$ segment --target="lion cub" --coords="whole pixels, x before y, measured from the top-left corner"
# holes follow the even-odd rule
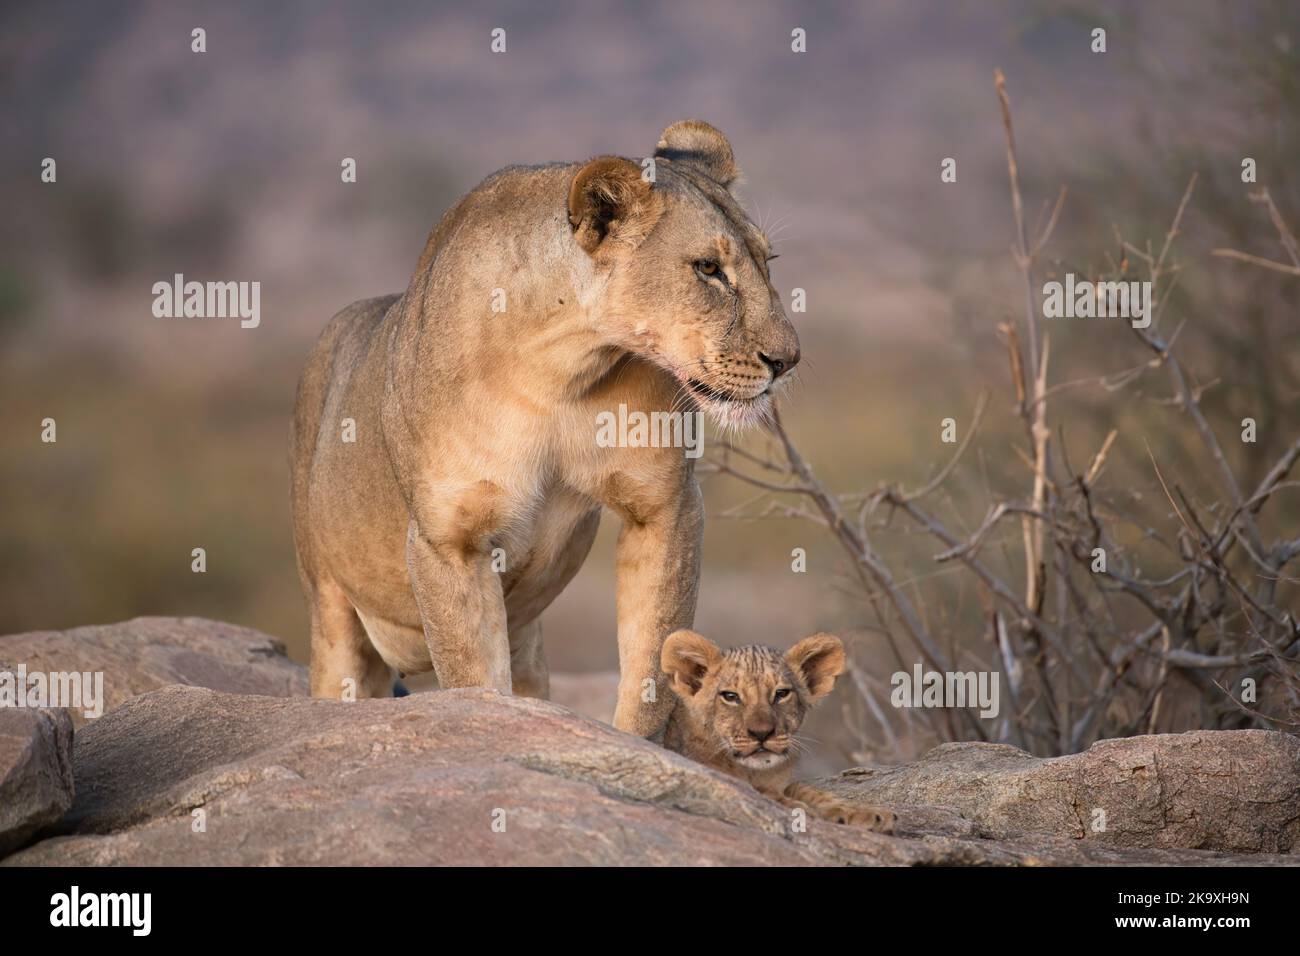
[[[759,791],[783,804],[835,822],[861,824],[886,833],[893,829],[893,814],[881,808],[848,808],[830,796],[801,783],[789,783],[796,734],[808,710],[832,690],[836,677],[845,671],[845,652],[840,638],[824,633],[805,638],[783,655],[769,647],[754,645],[723,651],[702,635],[686,629],[670,634],[662,648],[661,665],[681,703],[674,711],[665,733],[664,746],[708,766],[744,780]]]

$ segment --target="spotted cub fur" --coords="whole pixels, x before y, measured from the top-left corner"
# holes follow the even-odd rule
[[[886,833],[893,829],[893,816],[887,809],[850,807],[804,783],[789,783],[797,747],[796,735],[808,710],[832,690],[836,678],[845,671],[845,652],[840,638],[822,633],[804,639],[784,654],[767,646],[751,645],[724,651],[698,633],[682,629],[669,636],[662,649],[661,665],[680,701],[665,733],[665,746],[720,771],[739,778],[783,804],[835,822],[864,825]]]

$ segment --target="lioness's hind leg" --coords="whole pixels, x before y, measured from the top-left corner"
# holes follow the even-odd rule
[[[512,690],[515,695],[545,699],[549,699],[549,672],[543,649],[541,621],[539,617],[523,627],[509,631],[510,659],[512,682]]]
[[[352,697],[356,699],[391,696],[393,692],[394,674],[375,649],[353,607],[339,588],[330,581],[314,583],[311,592],[311,651],[310,680],[312,696],[337,699]]]

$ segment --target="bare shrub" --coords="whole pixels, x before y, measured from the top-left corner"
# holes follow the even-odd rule
[[[1170,256],[1197,183],[1193,175],[1162,238],[1141,245],[1116,236],[1122,255],[1099,281],[1150,280],[1153,319],[1146,329],[1131,326],[1134,361],[1106,375],[1052,384],[1049,380],[1050,339],[1043,331],[1034,270],[1067,198],[1063,189],[1035,237],[1025,222],[1009,99],[999,70],[994,81],[1003,118],[1015,234],[1012,253],[1024,283],[1024,316],[999,327],[1008,355],[1012,415],[1018,416],[1028,444],[999,457],[1008,472],[1023,464],[1028,474],[1023,495],[985,499],[983,516],[943,516],[931,503],[960,469],[988,411],[988,391],[981,395],[964,436],[951,458],[919,489],[887,484],[870,491],[834,493],[816,476],[776,414],[765,453],[725,442],[703,470],[736,478],[762,492],[727,516],[747,519],[798,518],[826,528],[848,558],[855,584],[899,667],[908,671],[915,660],[940,673],[976,669],[1000,672],[1004,692],[1000,717],[982,721],[972,709],[897,709],[888,705],[888,681],[858,655],[847,683],[854,691],[843,716],[855,735],[849,756],[911,758],[925,741],[984,740],[1013,743],[1041,756],[1077,752],[1099,738],[1195,728],[1300,728],[1300,629],[1288,604],[1297,582],[1286,570],[1300,552],[1300,536],[1283,528],[1272,498],[1300,484],[1289,478],[1300,454],[1300,438],[1290,443],[1255,488],[1243,487],[1200,402],[1205,385],[1181,363],[1175,349],[1183,324],[1163,335],[1169,294],[1182,268]],[[1176,474],[1145,446],[1151,495],[1106,480],[1118,429],[1112,429],[1086,462],[1072,462],[1052,401],[1063,391],[1090,387],[1111,398],[1160,375],[1170,391],[1163,409],[1195,435],[1197,474]],[[937,565],[958,567],[977,590],[983,611],[946,624],[966,632],[938,634],[942,593],[925,578],[901,584],[892,563],[873,543],[900,520],[932,542]],[[1266,210],[1289,263],[1219,248],[1213,254],[1300,278],[1300,250],[1266,189],[1251,196]],[[988,552],[1008,549],[1006,527],[1018,528],[1016,581]],[[1192,484],[1213,488],[1212,497],[1193,491]]]

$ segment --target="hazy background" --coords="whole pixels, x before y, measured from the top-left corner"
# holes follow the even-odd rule
[[[1260,420],[1259,444],[1224,441],[1250,486],[1297,431],[1297,281],[1207,256],[1221,244],[1280,259],[1273,229],[1240,180],[1241,157],[1251,156],[1293,229],[1300,221],[1297,78],[1300,14],[1292,3],[520,3],[6,3],[0,16],[0,450],[0,632],[65,627],[151,614],[211,616],[270,631],[306,660],[306,618],[293,563],[285,447],[296,374],[327,317],[351,300],[404,289],[429,230],[452,200],[503,164],[651,153],[662,128],[679,118],[705,118],[728,134],[746,174],[745,201],[775,238],[777,288],[805,287],[809,312],[794,316],[807,359],[785,417],[810,462],[835,489],[922,483],[952,451],[937,441],[942,417],[966,423],[981,387],[994,391],[985,434],[952,485],[944,516],[969,531],[993,491],[1020,492],[1029,473],[1008,448],[1023,437],[1010,406],[1005,351],[994,329],[1024,309],[1014,266],[1004,142],[991,74],[1007,73],[1031,224],[1062,184],[1071,191],[1042,272],[1092,273],[1120,251],[1113,226],[1135,243],[1160,242],[1190,173],[1202,176],[1176,251],[1185,268],[1166,327],[1187,320],[1178,342],[1220,435],[1231,439],[1245,414]],[[871,642],[832,540],[804,523],[709,520],[698,629],[727,642],[756,640],[782,645],[821,627]],[[1057,411],[1076,462],[1084,465],[1110,427],[1121,427],[1113,468],[1140,489],[1153,489],[1144,442],[1176,470],[1187,431],[1162,377],[1118,396],[1090,388],[1062,394]],[[544,620],[553,670],[614,667],[613,522],[608,518],[586,568]],[[187,279],[261,281],[261,328],[245,331],[236,320],[158,320],[151,315],[151,285],[180,271]],[[1121,324],[1053,324],[1053,382],[1116,371],[1145,358]],[[933,547],[900,533],[876,540],[902,579],[934,577]],[[751,494],[720,476],[705,486],[713,515]],[[973,604],[957,585],[943,606],[922,605],[932,623]],[[1108,53],[1089,52],[1092,27],[1108,29]],[[809,573],[790,572],[792,547],[808,549]],[[359,182],[340,183],[341,158],[357,159]],[[207,574],[190,572],[191,548],[207,548]],[[58,444],[41,444],[40,421],[57,419]],[[957,158],[958,182],[939,182],[942,158]],[[808,53],[789,51],[794,26],[808,30]],[[58,160],[57,185],[39,181],[45,156]],[[506,28],[508,52],[489,52],[492,28]],[[207,29],[207,53],[190,52],[193,27]]]

